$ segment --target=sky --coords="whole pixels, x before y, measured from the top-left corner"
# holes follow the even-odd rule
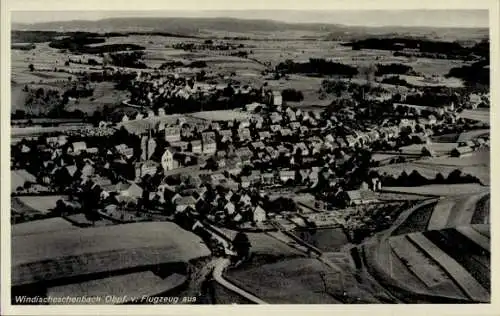
[[[11,11],[11,23],[31,23],[76,20],[96,20],[117,17],[226,17],[248,19],[268,19],[294,23],[328,23],[355,26],[418,26],[447,27],[489,27],[488,10],[338,10],[334,11],[328,10],[309,11],[287,10],[244,10],[222,11],[217,10],[207,11],[102,11]]]

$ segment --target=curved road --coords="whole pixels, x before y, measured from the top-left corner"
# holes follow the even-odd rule
[[[222,276],[223,271],[230,265],[230,260],[226,258],[221,258],[217,260],[216,265],[213,271],[213,276],[216,281],[217,282],[226,288],[257,304],[268,304],[268,303],[238,287],[230,282],[224,279]]]

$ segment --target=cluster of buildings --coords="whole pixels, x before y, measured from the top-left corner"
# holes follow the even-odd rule
[[[92,185],[102,189],[101,198],[108,201],[111,195],[113,203],[136,204],[146,196],[142,185],[146,176],[162,178],[157,189],[148,188],[149,197],[159,203],[171,203],[177,212],[192,211],[199,212],[201,204],[215,220],[228,220],[237,223],[262,221],[271,210],[266,210],[259,197],[246,198],[251,190],[273,187],[299,186],[333,193],[335,197],[346,201],[348,205],[356,205],[374,201],[373,192],[381,188],[379,179],[365,179],[372,184],[357,190],[348,190],[342,187],[344,177],[354,170],[357,162],[352,160],[356,151],[384,143],[390,148],[410,144],[427,144],[436,127],[456,123],[453,105],[444,109],[415,107],[411,105],[394,104],[394,112],[402,113],[401,108],[407,109],[407,115],[396,115],[381,122],[356,120],[357,108],[348,106],[335,111],[307,111],[285,105],[280,92],[267,91],[262,94],[264,103],[249,103],[244,109],[252,115],[245,119],[230,121],[210,121],[187,116],[176,116],[172,120],[161,107],[156,110],[140,108],[115,113],[111,120],[118,123],[140,139],[140,144],[135,146],[125,139],[120,144],[107,144],[102,148],[88,146],[84,140],[86,136],[108,137],[119,127],[105,121],[86,133],[47,137],[44,144],[37,143],[37,153],[41,153],[41,168],[35,173],[39,182],[48,186],[63,179],[70,184],[92,181]],[[174,76],[158,76],[148,73],[140,73],[134,82],[140,94],[138,98],[149,104],[160,96],[190,96],[197,93],[212,93],[226,87],[195,82]],[[166,184],[168,176],[192,173],[189,193]],[[465,155],[481,144],[471,142],[457,147],[451,154],[455,156]],[[19,155],[28,155],[32,150],[26,142],[21,142],[18,149]],[[214,196],[207,197],[208,188],[223,190]],[[251,92],[249,87],[236,87],[241,94]],[[172,193],[167,200],[165,190]],[[69,142],[68,137],[79,140]]]

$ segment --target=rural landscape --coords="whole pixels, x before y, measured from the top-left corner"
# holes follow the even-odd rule
[[[13,23],[11,33],[11,145],[10,158],[11,285],[12,305],[93,304],[328,304],[487,303],[491,302],[490,207],[490,43],[488,27],[367,27],[329,23],[293,23],[271,20],[177,17],[124,17],[107,19]]]

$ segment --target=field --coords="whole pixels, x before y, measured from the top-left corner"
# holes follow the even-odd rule
[[[46,214],[50,212],[51,210],[55,208],[57,200],[65,198],[64,196],[58,195],[51,196],[25,196],[17,197],[18,200],[25,205],[41,213]]]
[[[347,237],[342,229],[343,228],[324,228],[322,229],[299,229],[293,232],[294,234],[308,243],[320,249],[320,250],[329,252],[334,251],[338,251],[343,246],[348,243]]]
[[[455,88],[462,87],[463,85],[462,80],[453,77],[449,78],[442,77],[435,80],[428,80],[425,78],[420,76],[416,76],[400,75],[399,77],[404,80],[405,80],[410,84],[416,86],[426,87],[439,86],[445,86]],[[443,75],[447,73],[447,71],[440,71]],[[418,69],[418,63],[417,66]]]
[[[11,127],[11,134],[12,138],[19,137],[24,137],[38,135],[45,133],[66,132],[70,131],[79,130],[86,127],[90,127],[90,124],[83,125],[63,125],[51,127],[41,127],[37,126],[27,127]]]
[[[265,254],[281,256],[292,256],[299,255],[302,253],[297,250],[287,245],[283,242],[274,238],[266,233],[246,233],[246,234],[250,241],[251,247],[251,252],[257,254]],[[223,228],[221,230],[224,234],[230,238],[234,238],[238,232]]]
[[[458,167],[475,166],[489,168],[490,164],[490,150],[477,150],[468,155],[461,157],[438,157],[430,159],[420,160],[414,162],[415,164],[430,165],[437,165]]]
[[[267,32],[262,33],[260,37],[267,36],[267,40],[221,41],[245,45],[239,50],[250,52],[248,58],[229,56],[229,51],[201,50],[187,51],[172,48],[172,45],[182,43],[202,43],[204,39],[136,35],[108,38],[105,44],[127,44],[132,43],[146,47],[144,61],[148,67],[157,68],[163,63],[169,61],[181,61],[187,63],[197,60],[207,62],[206,77],[212,77],[219,81],[236,80],[243,85],[248,84],[260,88],[266,81],[269,88],[278,90],[289,89],[298,89],[304,94],[303,102],[288,102],[292,106],[321,107],[331,104],[336,99],[330,95],[320,98],[318,92],[322,80],[329,78],[319,78],[290,74],[288,80],[262,80],[261,71],[272,69],[278,64],[288,59],[298,62],[304,62],[312,58],[322,58],[363,68],[375,64],[402,63],[413,67],[415,71],[425,76],[438,75],[437,80],[442,84],[450,86],[459,86],[461,82],[455,79],[447,79],[443,77],[450,69],[461,65],[461,61],[418,58],[394,57],[390,51],[370,50],[353,50],[339,41],[303,40],[299,35],[310,36],[315,33],[307,31],[294,34],[288,30],[271,35]],[[94,67],[84,64],[90,57],[101,63],[102,58],[96,55],[64,53],[49,47],[47,43],[38,43],[35,49],[30,51],[12,50],[12,60],[12,100],[11,104],[12,110],[23,109],[25,96],[20,87],[27,83],[57,84],[68,80],[72,72],[90,71],[99,71],[100,66]],[[67,110],[81,110],[89,115],[106,105],[112,107],[128,97],[123,91],[117,91],[108,83],[99,83],[92,97],[78,100],[78,104],[73,101],[67,106]],[[384,88],[401,91],[407,88],[378,83]],[[351,80],[361,83],[365,82],[364,75],[361,74]],[[418,84],[430,85],[417,78],[408,78],[408,80]],[[83,64],[70,63],[69,67],[63,64],[69,59],[76,61],[81,60]],[[201,30],[204,32],[222,34],[219,30]],[[28,64],[33,64],[36,70],[30,73]],[[250,36],[259,38],[260,31]],[[65,72],[54,72],[54,67]],[[196,72],[200,69],[191,69],[191,72]],[[234,32],[222,32],[229,35]],[[319,38],[316,33],[313,38]],[[225,79],[218,78],[219,75]]]
[[[326,303],[338,303],[338,301],[331,297],[324,289],[322,284],[321,273],[326,274],[328,278],[332,279],[339,276],[333,273],[330,268],[316,259],[300,258],[296,258],[247,269],[229,270],[226,274],[227,279],[267,302],[274,304],[280,304],[307,303],[311,304]],[[335,287],[334,281],[330,283]]]
[[[12,236],[19,236],[35,234],[44,234],[48,232],[65,230],[68,229],[79,229],[67,221],[59,217],[51,218],[31,221],[23,223],[16,224],[11,226],[11,232]]]
[[[483,137],[487,137],[489,138],[491,133],[490,130],[491,129],[481,129],[479,130],[475,130],[464,132],[460,134],[457,141],[460,142],[464,142],[476,139],[477,138]]]
[[[376,171],[380,174],[386,174],[395,177],[399,177],[403,172],[403,171],[409,174],[414,170],[424,177],[428,179],[434,179],[439,172],[446,178],[451,172],[458,168],[451,166],[446,166],[427,164],[412,162],[410,163],[403,163],[393,164],[375,168],[372,169]]]
[[[439,157],[431,159],[420,160],[413,163],[415,165],[419,165],[428,168],[428,170],[437,168],[442,167],[442,170],[449,170],[448,168],[460,169],[463,174],[469,174],[478,178],[483,185],[490,185],[490,151],[482,149],[483,150],[478,150],[466,156],[457,158],[458,157]]]
[[[12,255],[12,284],[22,284],[31,283],[41,278],[48,280],[55,278],[68,277],[94,273],[167,263],[184,262],[197,258],[206,256],[210,253],[199,237],[178,227],[174,223],[164,222],[160,223],[139,223],[50,232],[44,234],[44,239],[36,235],[16,236],[12,237],[12,247],[17,250]],[[139,236],[138,231],[142,232]]]
[[[489,192],[482,191],[479,193],[463,193],[458,196],[450,196],[444,199],[428,201],[402,213],[393,226],[388,232],[391,235],[397,235],[441,229],[453,227],[465,226],[476,223],[489,224],[489,210],[484,206],[489,202],[490,198]]]
[[[83,213],[77,214],[76,214],[63,217],[66,221],[78,227],[88,227],[92,226],[97,227],[110,225],[114,225],[114,223],[109,220],[105,219],[101,219],[97,221],[93,222],[87,219],[87,217]]]
[[[489,109],[477,109],[475,110],[462,110],[464,111],[459,114],[460,117],[485,123],[490,123],[490,113]]]
[[[91,116],[95,110],[102,110],[103,107],[106,106],[111,109],[117,106],[121,105],[122,101],[128,98],[128,94],[126,91],[122,91],[114,89],[114,84],[109,82],[103,82],[95,85],[95,89],[93,95],[90,97],[84,98],[80,98],[76,104],[75,101],[70,101],[65,110],[70,111],[79,110]]]
[[[407,163],[392,164],[374,168],[372,169],[382,174],[386,174],[397,178],[404,171],[408,174],[415,170],[421,175],[428,179],[434,179],[439,172],[446,178],[452,171],[458,169],[464,174],[471,175],[479,179],[483,185],[490,185],[490,154],[489,150],[479,150],[463,157],[439,157],[428,159],[423,159]]]
[[[407,146],[402,147],[401,146],[400,151],[405,154],[421,154],[424,147],[435,152],[438,155],[449,154],[454,148],[458,147],[458,143],[446,143],[442,143],[420,144],[415,144]]]
[[[367,266],[370,272],[385,283],[395,286],[399,295],[403,295],[408,302],[418,302],[418,298],[412,296],[418,292],[437,296],[436,300],[442,302],[441,297],[485,302],[489,300],[490,276],[490,263],[489,210],[490,194],[484,191],[474,194],[468,194],[470,190],[464,190],[460,195],[424,202],[402,213],[390,229],[386,231],[379,242],[364,244]],[[427,191],[442,191],[445,195],[446,187],[427,186]],[[454,190],[460,190],[455,185]]]
[[[236,120],[241,121],[250,119],[252,116],[251,114],[237,110],[218,110],[214,111],[208,111],[198,112],[192,113],[186,116],[212,121],[231,121]]]
[[[473,193],[478,193],[482,192],[489,191],[489,187],[487,187],[474,183],[469,184],[465,184],[427,185],[415,187],[385,187],[382,189],[386,192],[396,193],[413,194],[423,195],[430,196],[449,196],[466,194]]]
[[[123,298],[127,301],[134,297],[140,298],[144,295],[151,296],[157,295],[167,291],[180,285],[187,280],[186,276],[175,273],[165,278],[162,278],[151,271],[138,272],[115,276],[110,276],[102,279],[92,280],[84,282],[64,285],[48,288],[47,295],[54,297],[63,297],[68,295],[77,297],[82,296],[100,297],[100,304],[116,304],[108,299],[110,295],[118,298]]]
[[[452,134],[448,134],[436,136],[431,136],[430,138],[432,142],[437,143],[454,143],[458,142],[459,133],[453,133]]]
[[[214,302],[212,303],[219,304],[252,304],[252,302],[241,296],[237,294],[232,291],[227,289],[218,283],[212,280],[211,285],[214,290]]]
[[[384,187],[382,192],[376,192],[377,199],[381,201],[405,201],[420,200],[425,199],[429,196],[424,195],[424,193],[420,193],[417,188],[417,194],[415,194],[405,191],[405,189],[415,189],[412,187],[404,187],[400,188],[390,187]]]
[[[157,124],[161,122],[165,122],[165,123],[170,125],[175,124],[178,119],[184,116],[181,115],[176,114],[172,115],[168,115],[161,117],[155,116],[155,117],[136,120],[132,120],[124,122],[117,123],[117,128],[121,128],[123,126],[131,133],[140,133],[147,132],[148,128],[153,127]]]
[[[287,101],[287,104],[294,106],[326,106],[330,104],[334,99],[330,96],[328,96],[323,100],[319,98],[318,92],[321,86],[321,82],[325,79],[323,78],[311,77],[300,75],[289,75],[289,79],[271,80],[266,80],[269,88],[276,90],[281,91],[285,89],[293,89],[303,92],[304,100],[300,102],[293,102]]]

